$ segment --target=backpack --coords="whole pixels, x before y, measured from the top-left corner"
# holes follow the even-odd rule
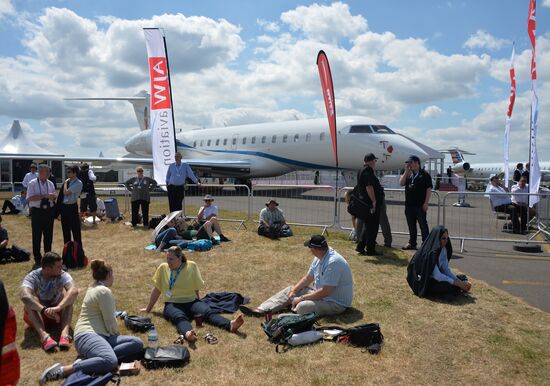
[[[331,330],[340,330],[341,332],[331,338],[335,342],[346,342],[357,347],[364,347],[370,354],[376,354],[380,352],[384,343],[384,338],[378,323],[369,323],[367,324],[358,325],[350,328],[345,328],[337,326],[325,326],[316,328],[318,331],[330,329]]]
[[[303,315],[295,314],[283,315],[276,319],[273,319],[263,324],[263,329],[270,342],[280,344],[287,344],[289,339],[294,335],[302,332],[312,330],[315,323],[318,318],[317,313],[308,313]]]
[[[136,332],[145,332],[151,329],[154,325],[151,320],[151,318],[137,315],[127,315],[124,319],[125,326],[130,330]]]
[[[188,250],[195,251],[207,251],[211,249],[212,249],[212,240],[201,239],[188,243],[187,248]]]
[[[154,369],[172,367],[183,367],[190,361],[190,355],[189,351],[186,347],[178,345],[179,346],[170,346],[148,347],[146,348],[142,362],[146,369]]]
[[[116,385],[120,385],[120,378],[118,374],[114,374],[109,372],[103,375],[93,376],[95,375],[87,375],[81,371],[77,371],[68,376],[64,381],[61,386],[101,386],[106,385],[112,382]]]
[[[365,215],[369,213],[370,209],[370,205],[366,202],[362,200],[358,191],[358,186],[355,186],[351,192],[349,196],[349,202],[347,208],[348,213],[358,218],[364,219]]]
[[[163,214],[161,215],[152,217],[149,221],[149,228],[151,229],[155,229],[159,224],[166,216],[167,215]]]
[[[14,244],[11,249],[11,253],[12,257],[15,262],[25,262],[30,260],[30,255],[31,255],[29,251]]]
[[[63,265],[69,269],[74,268],[78,268],[87,266],[88,260],[85,254],[81,245],[76,241],[68,241],[64,246],[62,255]]]

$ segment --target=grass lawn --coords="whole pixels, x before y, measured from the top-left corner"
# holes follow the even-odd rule
[[[386,344],[380,355],[374,356],[350,346],[326,343],[294,349],[278,355],[260,328],[261,319],[247,318],[240,337],[206,325],[198,331],[200,337],[211,331],[219,338],[219,345],[208,345],[199,340],[196,350],[191,350],[191,363],[183,369],[144,371],[137,377],[123,379],[122,384],[143,385],[218,385],[355,385],[378,384],[547,384],[550,379],[550,315],[482,282],[473,279],[472,299],[449,303],[432,301],[415,297],[406,283],[406,267],[411,254],[394,249],[385,251],[384,258],[367,258],[356,255],[353,245],[341,233],[330,232],[329,243],[348,260],[352,268],[355,286],[353,309],[336,318],[325,318],[322,323],[353,325],[368,322],[380,322]],[[225,234],[233,240],[207,252],[189,253],[188,257],[199,265],[206,284],[201,294],[213,291],[235,291],[250,297],[254,306],[283,287],[296,282],[306,271],[312,258],[302,241],[319,230],[310,228],[295,228],[295,237],[273,242],[255,235],[255,223],[247,223],[247,230],[236,230],[236,223],[225,223]],[[102,258],[114,267],[115,281],[113,289],[118,309],[134,313],[146,305],[151,287],[151,276],[164,258],[163,254],[143,250],[150,241],[150,231],[130,228],[121,223],[100,223],[96,228],[83,230],[83,242],[88,258]],[[20,282],[31,266],[31,262],[0,266],[0,273],[18,317],[18,342],[22,371],[20,385],[34,385],[43,369],[56,362],[71,363],[77,355],[73,346],[69,352],[48,354],[44,353],[35,334],[25,329],[22,319],[22,305],[18,299]],[[9,230],[11,242],[30,249],[30,220],[17,216],[4,216],[3,225]],[[162,304],[157,304],[152,315],[158,330],[161,345],[169,345],[177,336],[174,327],[161,318]],[[91,278],[89,269],[71,271],[81,292],[75,308],[73,326],[80,312],[80,305]],[[60,252],[63,240],[60,225],[57,221],[54,232],[54,250]],[[166,203],[154,203],[151,213],[160,213],[167,208]],[[129,334],[121,323],[120,333]]]

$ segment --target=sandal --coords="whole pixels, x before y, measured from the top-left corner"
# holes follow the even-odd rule
[[[211,333],[208,333],[204,336],[204,340],[209,344],[213,345],[218,343],[218,338],[216,337]]]

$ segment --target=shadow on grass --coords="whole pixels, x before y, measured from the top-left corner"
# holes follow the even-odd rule
[[[391,265],[403,267],[401,266],[407,266],[409,262],[409,256],[404,257],[399,255],[391,249],[385,249],[382,256],[368,257],[365,262],[376,265]]]
[[[475,304],[477,299],[469,294],[452,295],[448,295],[432,296],[427,296],[426,299],[434,302],[456,306],[463,306],[469,304]]]
[[[363,312],[353,307],[350,307],[344,312],[342,314],[324,317],[323,318],[327,323],[346,324],[350,324],[362,320],[364,316]]]

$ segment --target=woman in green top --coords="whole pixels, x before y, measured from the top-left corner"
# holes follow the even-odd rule
[[[225,329],[235,334],[244,322],[242,314],[231,321],[214,312],[210,307],[199,299],[199,291],[204,283],[199,270],[195,262],[188,261],[179,247],[174,246],[168,249],[166,256],[166,263],[162,263],[157,269],[153,277],[154,287],[150,295],[148,306],[139,311],[144,312],[150,312],[162,294],[165,303],[163,314],[164,318],[176,325],[179,334],[183,335],[187,341],[193,342],[197,341],[197,336],[191,325],[190,321],[198,315],[202,315],[205,321],[215,326]]]
[[[93,260],[90,264],[94,281],[92,285],[88,290],[83,301],[81,313],[75,328],[75,346],[82,360],[66,366],[57,363],[46,370],[40,378],[40,384],[66,377],[79,370],[87,374],[103,374],[115,370],[120,362],[124,360],[132,360],[143,350],[143,343],[140,338],[131,336],[120,336],[115,315],[115,301],[110,288],[114,283],[113,269],[102,260]]]

